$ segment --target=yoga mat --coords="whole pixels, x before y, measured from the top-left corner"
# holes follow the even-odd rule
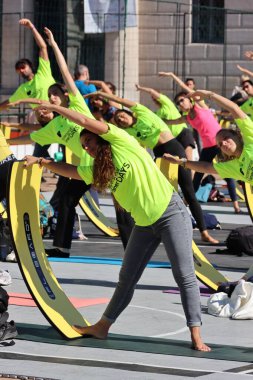
[[[209,296],[214,293],[209,291],[211,290],[210,289],[206,287],[200,287],[200,295],[205,297],[209,297]],[[163,291],[163,293],[176,294],[180,294],[180,292],[178,288],[176,287],[169,287],[169,288]]]
[[[109,334],[108,340],[100,340],[92,338],[81,338],[68,340],[63,338],[54,328],[47,326],[31,324],[17,323],[18,335],[15,339],[25,340],[43,343],[80,347],[87,347],[105,349],[131,351],[167,355],[191,357],[220,360],[247,362],[253,362],[253,348],[240,346],[210,344],[212,351],[210,352],[201,352],[190,349],[191,341],[185,341],[166,339],[135,336],[113,334]]]
[[[122,259],[113,258],[113,259],[109,258],[82,256],[72,256],[68,258],[63,258],[51,257],[47,259],[51,262],[62,262],[75,263],[96,264],[117,265],[122,265]],[[171,264],[168,262],[160,262],[152,261],[148,263],[147,267],[152,268],[160,268],[164,267],[167,268],[171,268]]]

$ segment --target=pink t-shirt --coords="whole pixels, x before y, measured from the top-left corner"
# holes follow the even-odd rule
[[[199,107],[199,106],[195,104],[194,106],[195,116],[192,120],[189,114],[187,114],[186,118],[188,123],[195,129],[197,130],[201,138],[203,146],[203,148],[208,148],[216,145],[216,138],[215,138],[217,133],[221,128],[218,122],[213,115],[211,110]]]

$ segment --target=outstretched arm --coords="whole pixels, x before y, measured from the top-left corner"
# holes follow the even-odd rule
[[[138,91],[142,91],[147,93],[151,95],[150,96],[156,100],[160,98],[161,93],[152,88],[144,87],[137,84],[134,86],[136,86],[136,90]]]
[[[55,56],[64,81],[69,92],[73,94],[74,95],[76,95],[78,90],[75,84],[71,74],[69,70],[65,59],[55,40],[51,30],[45,27],[44,29],[45,33],[47,36],[47,40],[49,44],[52,48],[54,52]]]
[[[226,98],[211,91],[205,90],[198,90],[191,94],[191,98],[195,98],[196,97],[202,99],[208,99],[216,102],[220,107],[225,109],[230,112],[230,113],[234,119],[238,118],[243,119],[247,117],[247,115],[242,111],[238,105]]]
[[[187,86],[179,77],[172,72],[159,72],[158,75],[164,77],[169,77],[173,79],[182,89],[188,93],[190,93],[195,92]]]
[[[4,109],[7,109],[11,107],[14,107],[20,104],[26,103],[31,104],[29,103],[37,104],[41,104],[42,100],[35,98],[27,98],[25,99],[21,99],[14,102],[9,102],[9,100],[6,100],[1,103],[0,104],[0,111]],[[45,102],[47,101],[42,101]]]
[[[181,118],[169,120],[165,119],[163,119],[166,124],[169,125],[178,125],[184,123],[188,122],[187,121],[186,117],[184,116],[179,117]]]
[[[93,93],[93,95],[98,94],[100,96],[101,96],[106,99],[115,101],[115,102],[124,106],[128,108],[130,108],[136,105],[137,103],[133,101],[127,99],[121,98],[113,94],[109,94],[101,91],[97,91],[99,92]],[[86,97],[92,96],[92,94],[90,94]]]
[[[182,166],[186,169],[190,169],[201,173],[218,174],[214,167],[212,163],[204,161],[192,161],[188,160],[185,158],[181,158],[173,156],[168,153],[166,153],[162,156],[171,163],[176,164]]]
[[[97,80],[85,80],[86,85],[93,84],[97,87],[100,87],[102,92],[109,94],[112,94],[112,92],[108,85],[103,81]],[[119,103],[116,102],[110,99],[109,104],[112,106],[116,108],[119,108]]]
[[[33,24],[29,19],[24,18],[20,20],[19,19],[19,24],[24,26],[32,31],[34,38],[36,43],[39,48],[39,56],[45,60],[49,60],[48,55],[47,47],[46,43],[41,35]]]
[[[247,69],[242,67],[239,65],[237,65],[237,68],[242,72],[252,77],[253,77],[253,72]]]
[[[67,108],[48,103],[42,103],[39,107],[35,108],[39,110],[42,109],[47,109],[45,110],[56,112],[61,115],[69,119],[75,123],[85,128],[98,135],[107,133],[107,132],[109,128],[107,124],[103,122],[93,119],[90,118],[80,113]]]
[[[179,78],[179,77],[172,72],[159,72],[158,75],[160,76],[167,77],[171,77],[183,90],[189,94],[193,93],[195,91],[191,89]],[[196,97],[195,100],[201,108],[205,108],[208,109],[209,107],[202,101]]]
[[[40,167],[45,167],[51,171],[59,175],[74,179],[81,180],[82,180],[77,171],[77,167],[73,165],[62,162],[54,162],[50,160],[43,158],[39,158],[32,156],[28,155],[24,157],[25,162],[24,166],[26,167],[30,166],[34,164],[39,164]]]

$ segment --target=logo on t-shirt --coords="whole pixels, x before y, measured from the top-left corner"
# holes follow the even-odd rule
[[[31,90],[29,90],[28,92],[27,90],[27,95],[30,96],[31,94]]]
[[[130,164],[126,162],[125,162],[119,170],[117,167],[116,172],[111,189],[112,192],[115,192],[119,185],[123,182],[129,168],[130,168]]]
[[[65,142],[68,143],[70,139],[72,139],[75,134],[80,131],[80,127],[76,125],[74,126],[69,128],[64,136],[62,137]]]

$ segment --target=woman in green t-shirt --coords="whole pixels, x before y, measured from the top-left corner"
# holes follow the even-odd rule
[[[171,264],[174,277],[180,289],[182,302],[191,336],[193,348],[200,351],[210,351],[209,347],[204,344],[200,336],[201,316],[199,290],[194,271],[191,243],[192,239],[192,228],[189,215],[182,201],[165,177],[154,163],[151,157],[139,144],[135,139],[122,130],[111,124],[91,119],[75,111],[54,105],[42,104],[42,108],[54,111],[71,120],[85,128],[80,136],[82,146],[94,159],[94,165],[90,167],[76,167],[63,163],[51,162],[43,158],[39,159],[30,156],[26,157],[27,165],[37,163],[59,174],[91,183],[99,190],[103,190],[109,187],[118,203],[125,209],[130,212],[136,223],[132,231],[125,253],[117,287],[101,319],[94,325],[88,327],[74,326],[75,330],[84,335],[92,335],[97,338],[105,339],[112,324],[131,301],[136,286],[147,264],[162,240]],[[178,237],[184,235],[184,240]]]
[[[118,110],[115,112],[114,119],[117,125],[131,135],[136,138],[141,145],[147,148],[153,149],[156,158],[158,157],[162,157],[163,153],[165,152],[182,157],[186,157],[183,146],[175,139],[165,122],[153,112],[143,105],[127,99],[123,99],[112,94],[100,93],[106,98],[117,102],[130,109],[131,111],[123,109]],[[187,203],[200,231],[202,241],[217,245],[218,240],[214,239],[207,231],[202,209],[196,197],[192,181],[191,172],[183,170],[179,167],[178,178],[178,182]]]
[[[152,88],[145,87],[138,85],[136,85],[137,90],[145,92],[149,94],[152,98],[154,102],[159,108],[155,111],[155,114],[165,121],[170,120],[178,119],[181,115],[178,110],[175,104],[165,95]],[[193,150],[195,147],[195,143],[192,131],[187,127],[186,123],[175,125],[167,125],[172,134],[183,147],[185,151],[186,157],[187,159],[192,160],[193,156]]]
[[[183,157],[184,158],[178,158],[174,157],[169,154],[164,154],[164,158],[185,168],[195,170],[204,173],[218,174],[223,178],[233,178],[253,185],[253,121],[242,111],[238,105],[226,98],[213,92],[205,90],[199,90],[191,94],[191,98],[199,97],[202,99],[209,99],[216,102],[220,107],[225,109],[230,112],[236,123],[239,129],[222,129],[217,133],[216,138],[217,144],[220,149],[220,153],[215,161],[211,162],[201,161],[189,161]]]

